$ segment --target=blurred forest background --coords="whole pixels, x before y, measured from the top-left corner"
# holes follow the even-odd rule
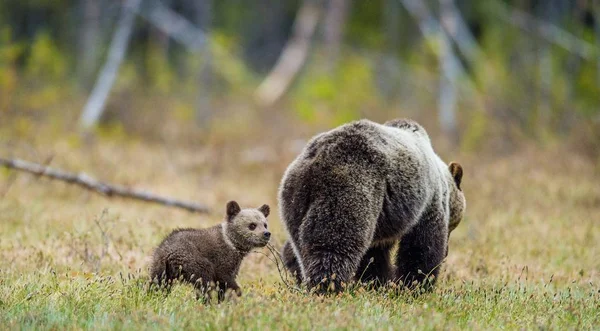
[[[403,0],[253,1],[226,0],[4,0],[0,2],[0,131],[3,139],[56,136],[77,137],[82,128],[105,135],[181,144],[201,144],[236,137],[249,145],[261,140],[272,145],[297,134],[303,137],[364,116],[380,122],[394,117],[410,117],[422,122],[440,146],[467,151],[485,151],[501,155],[525,143],[544,144],[567,141],[577,150],[596,159],[600,153],[600,2],[592,0],[523,0],[499,1],[446,0],[432,1]]]

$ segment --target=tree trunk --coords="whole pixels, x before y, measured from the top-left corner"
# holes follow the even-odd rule
[[[449,137],[453,144],[458,144],[458,133],[456,115],[457,91],[456,87],[459,69],[456,66],[453,60],[455,56],[452,45],[449,39],[445,37],[445,33],[443,30],[439,32],[440,51],[438,55],[441,69],[440,78],[439,110],[439,120],[442,130],[447,137]],[[450,23],[456,22],[456,15],[451,6],[446,4],[453,0],[442,0],[441,3],[440,21]]]
[[[465,76],[465,72],[461,62],[456,56],[452,49],[452,45],[447,35],[431,13],[425,3],[418,0],[400,0],[408,11],[416,20],[425,40],[436,40],[439,44],[431,46],[436,50],[440,65],[440,73],[442,76],[440,80],[440,93],[438,101],[439,112],[438,116],[440,125],[442,130],[454,143],[458,143],[455,108],[456,100],[456,82],[458,76]],[[444,15],[448,15],[448,12],[442,12],[442,20]]]
[[[168,57],[170,39],[169,35],[157,27],[151,26],[151,38],[159,47],[162,54],[165,58]],[[172,2],[171,0],[161,0],[165,7],[170,7]]]
[[[596,1],[593,3],[594,17],[594,24],[595,30],[596,44],[600,46],[600,1]],[[600,86],[600,52],[598,52],[596,56],[597,58],[597,85]],[[599,97],[600,99],[600,94]]]
[[[100,42],[100,4],[95,0],[81,0],[81,6],[83,13],[82,27],[80,31],[79,53],[78,62],[79,66],[78,69],[80,80],[83,86],[89,87],[92,81],[98,58],[98,46]]]
[[[384,22],[383,26],[386,43],[386,47],[389,52],[393,52],[397,51],[400,45],[400,33],[401,25],[400,12],[401,6],[397,0],[385,0],[384,5],[382,6]]]
[[[142,9],[136,12],[143,18],[178,42],[185,46],[190,52],[197,52],[203,49],[207,45],[208,39],[203,32],[188,20],[164,5],[161,1],[155,0],[145,0],[150,4]]]
[[[304,0],[302,7],[299,10],[294,23],[294,28],[291,36],[274,67],[262,83],[260,84],[255,93],[255,97],[259,103],[265,106],[270,106],[282,97],[287,91],[306,61],[310,47],[311,41],[317,27],[321,10],[319,1],[309,0]]]
[[[211,87],[213,78],[212,67],[212,56],[210,43],[207,43],[203,49],[199,53],[202,63],[198,78],[198,92],[197,99],[196,120],[199,126],[203,127],[207,127],[212,117],[212,96]],[[211,24],[212,6],[211,0],[197,0],[192,2],[194,13],[193,23],[203,31],[208,36]]]
[[[324,19],[323,34],[324,43],[327,55],[328,66],[332,69],[335,65],[338,58],[343,37],[344,26],[348,15],[350,4],[348,0],[329,0],[327,6]]]
[[[598,47],[555,25],[535,17],[528,13],[515,8],[512,8],[496,0],[494,4],[499,17],[505,21],[526,31],[537,34],[548,41],[586,60],[592,60],[597,52]]]
[[[109,49],[108,59],[104,65],[96,83],[81,115],[80,120],[81,125],[85,128],[91,127],[97,124],[103,112],[107,98],[118,73],[119,68],[124,58],[128,45],[136,14],[141,4],[142,0],[126,0],[123,5],[122,12]]]
[[[553,74],[551,45],[541,38],[536,36],[537,42],[540,46],[539,51],[538,71],[539,75],[539,93],[538,113],[536,117],[538,123],[532,123],[536,130],[539,129],[545,130],[549,121],[552,105],[552,99],[551,95]],[[538,4],[538,12],[540,16],[545,18],[550,24],[554,23],[556,17],[554,8],[556,4],[556,1],[549,1],[545,4]]]
[[[454,0],[440,0],[441,12],[442,13],[440,22],[445,30],[457,44],[457,45],[460,50],[468,60],[473,62],[479,57],[481,52],[476,42],[474,37],[469,29],[460,12],[456,6]]]

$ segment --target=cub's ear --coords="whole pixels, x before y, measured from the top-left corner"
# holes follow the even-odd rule
[[[270,213],[270,207],[266,204],[265,204],[258,208],[258,210],[266,217],[268,217]]]
[[[241,211],[241,209],[239,205],[236,201],[229,201],[226,208],[227,214],[228,219],[230,220]]]
[[[460,186],[462,179],[463,173],[463,169],[461,165],[460,164],[455,162],[451,162],[449,165],[449,170],[453,177],[457,187],[460,191],[461,187]]]

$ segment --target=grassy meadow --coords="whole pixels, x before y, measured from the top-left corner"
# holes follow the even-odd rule
[[[236,199],[244,208],[268,203],[273,210],[269,218],[275,247],[279,248],[287,236],[279,220],[276,196],[278,183],[286,167],[312,132],[299,133],[297,139],[283,139],[275,134],[246,141],[242,133],[231,131],[206,138],[206,144],[175,144],[171,142],[116,138],[79,139],[66,134],[50,139],[20,140],[3,132],[0,154],[19,157],[75,172],[84,171],[93,177],[174,197],[209,204],[212,213],[199,215],[166,207],[116,198],[106,198],[70,185],[0,168],[0,329],[281,329],[285,330],[326,329],[599,329],[600,325],[600,175],[597,165],[562,146],[527,147],[504,157],[459,153],[441,153],[446,161],[459,160],[465,169],[463,184],[467,199],[467,216],[451,236],[449,256],[445,262],[435,292],[417,297],[388,288],[373,291],[358,287],[337,296],[322,297],[300,293],[286,287],[266,248],[251,254],[245,259],[238,279],[244,296],[210,307],[197,302],[191,286],[177,286],[169,296],[145,291],[148,262],[153,249],[170,230],[177,227],[206,227],[222,221],[227,200]]]

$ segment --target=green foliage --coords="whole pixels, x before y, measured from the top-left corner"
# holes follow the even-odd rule
[[[14,95],[17,88],[19,79],[16,61],[23,51],[23,47],[17,44],[12,40],[11,31],[9,28],[5,27],[0,29],[0,113],[8,111],[12,104]]]
[[[292,103],[296,114],[303,120],[309,123],[319,123],[327,125],[338,125],[359,118],[365,109],[376,108],[380,97],[375,86],[373,69],[367,59],[354,54],[350,54],[342,58],[333,70],[322,69],[323,63],[317,63],[310,67],[298,83],[297,89],[293,92]]]
[[[225,81],[226,81],[233,90],[238,89],[244,90],[254,81],[252,73],[246,65],[240,55],[239,43],[237,39],[215,30],[211,37],[210,49],[213,71]]]
[[[172,90],[176,81],[175,73],[169,63],[168,55],[161,46],[151,42],[145,55],[146,64],[145,65],[146,71],[148,78],[148,83],[149,87],[160,93],[167,94]]]
[[[595,116],[600,116],[600,108],[598,99],[600,94],[600,71],[599,64],[589,63],[582,63],[577,76],[576,77],[576,85],[574,88],[577,94],[578,107],[574,107],[580,110],[580,112],[589,117]],[[565,89],[569,87],[565,87]]]
[[[30,53],[25,71],[29,78],[33,80],[37,80],[56,81],[61,82],[66,78],[67,70],[67,62],[63,54],[52,39],[49,33],[43,30],[42,32],[38,33],[31,46]]]
[[[123,124],[119,122],[113,121],[112,122],[103,124],[105,125],[100,126],[95,130],[99,137],[104,138],[111,139],[117,141],[124,141],[127,137]]]
[[[115,84],[115,91],[126,90],[132,91],[138,88],[143,87],[142,75],[139,73],[138,68],[134,62],[135,61],[127,61],[122,64]]]
[[[247,66],[240,54],[239,39],[216,28],[210,35],[210,40],[207,46],[209,50],[204,49],[197,52],[187,52],[183,57],[183,65],[185,72],[178,80],[179,91],[184,91],[188,95],[192,95],[197,96],[199,88],[205,89],[207,93],[218,95],[224,94],[233,99],[240,96],[247,96],[249,91],[256,85],[254,73]],[[202,86],[206,76],[208,76],[210,86]]]
[[[485,137],[488,132],[489,120],[483,109],[481,109],[472,112],[472,114],[468,120],[465,131],[462,138],[462,149],[466,151],[472,152],[478,150],[479,145]]]
[[[356,2],[352,2],[351,7],[350,18],[345,28],[347,37],[353,44],[357,44],[366,48],[381,48],[384,44],[384,40],[385,36],[382,32],[381,21],[382,21],[381,16],[383,12],[383,1],[358,1]]]
[[[24,78],[28,82],[28,86],[30,94],[20,100],[20,105],[27,109],[40,110],[47,109],[60,104],[64,96],[70,94],[70,87],[68,83],[68,64],[65,55],[56,45],[48,32],[39,32],[29,50],[29,54],[24,72]]]

